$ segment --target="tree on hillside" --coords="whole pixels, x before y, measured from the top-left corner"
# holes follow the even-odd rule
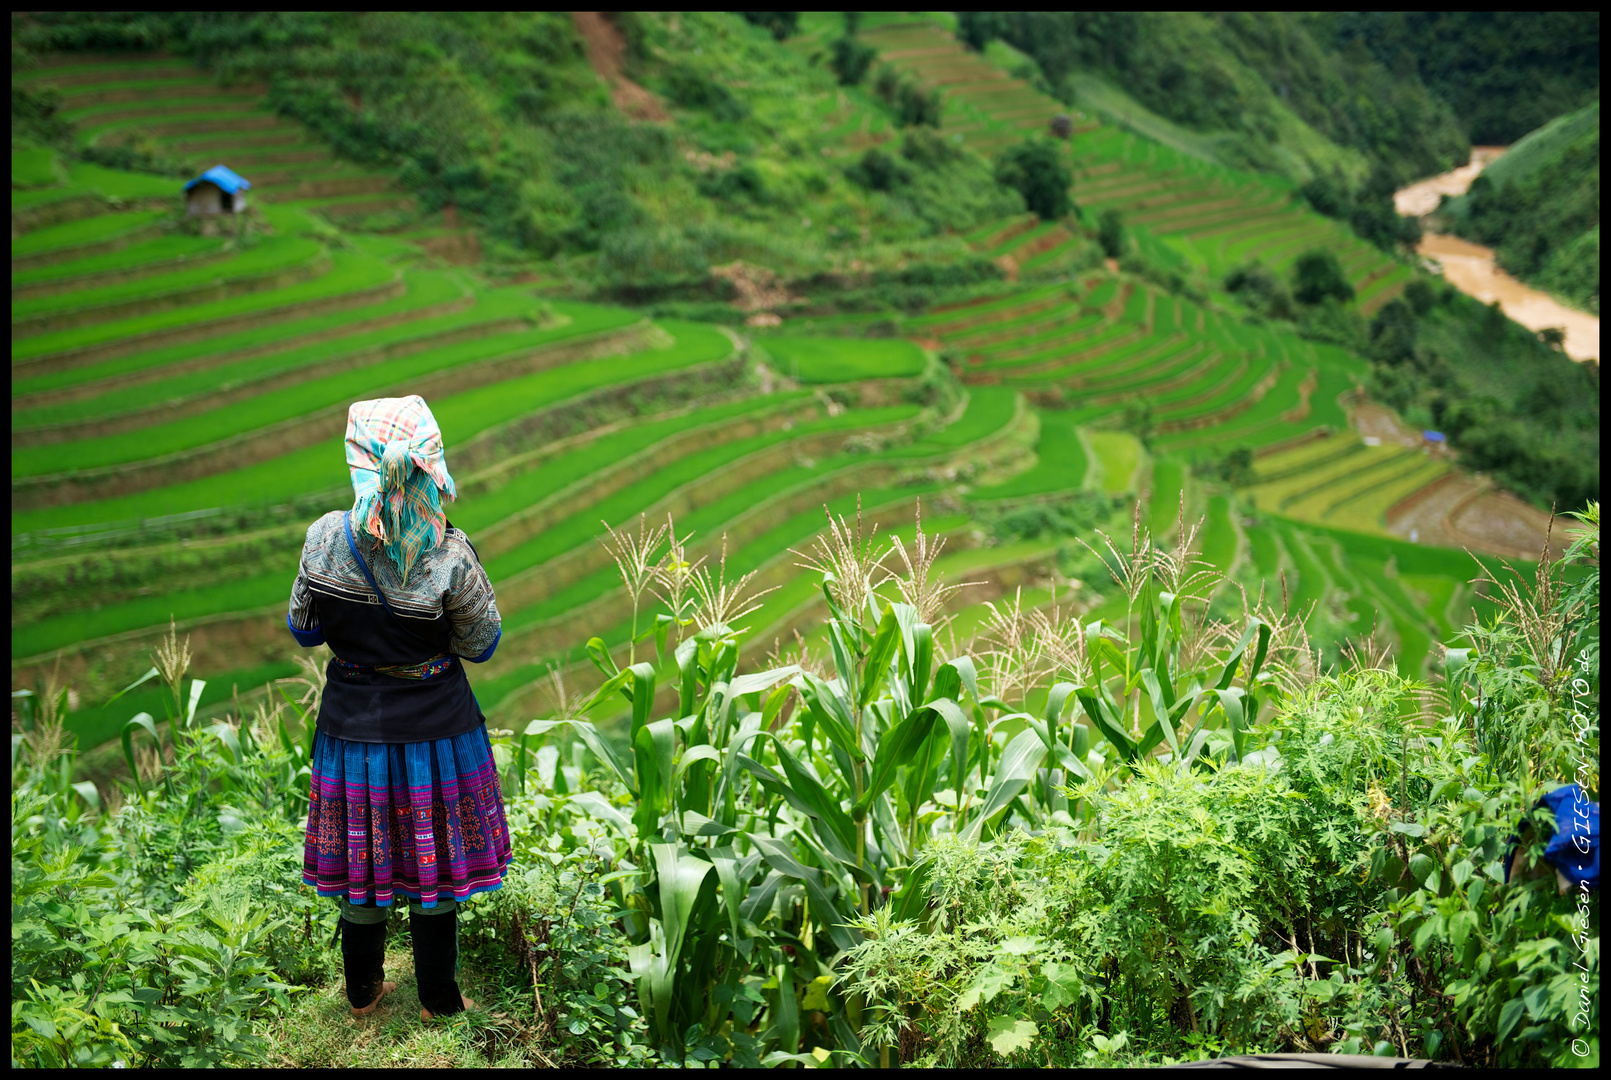
[[[1355,294],[1335,254],[1326,249],[1313,249],[1300,255],[1294,264],[1293,277],[1293,294],[1299,302],[1311,305],[1319,304],[1331,297],[1344,302],[1352,300]]]
[[[1032,139],[1005,150],[996,162],[995,175],[998,183],[1018,191],[1023,196],[1026,207],[1044,221],[1059,219],[1068,214],[1073,207],[1069,192],[1072,182],[1071,172],[1062,160],[1056,144],[1044,139]]]
[[[956,12],[958,25],[957,36],[966,45],[974,51],[982,52],[991,41],[1001,37],[1004,25],[1003,13],[995,11]]]
[[[744,19],[752,24],[768,30],[777,41],[782,41],[798,32],[800,12],[764,11],[762,12],[740,12]]]
[[[1118,258],[1124,251],[1124,234],[1121,216],[1117,210],[1110,209],[1103,212],[1099,219],[1098,240],[1106,255],[1111,258]]]
[[[857,85],[861,83],[876,55],[875,49],[847,33],[834,41],[831,47],[830,64],[841,85]]]

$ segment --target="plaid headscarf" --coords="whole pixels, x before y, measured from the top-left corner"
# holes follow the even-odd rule
[[[356,496],[352,514],[356,526],[382,542],[386,553],[404,580],[419,556],[432,550],[442,539],[446,527],[439,492],[456,499],[455,484],[447,470],[441,431],[426,402],[418,394],[400,398],[382,398],[351,404],[346,435],[346,455]]]

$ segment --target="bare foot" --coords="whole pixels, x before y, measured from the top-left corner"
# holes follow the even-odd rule
[[[383,997],[395,990],[398,985],[394,982],[383,982],[381,991],[371,1003],[362,1008],[353,1008],[350,1013],[355,1017],[366,1015],[374,1011]]]
[[[476,1004],[466,996],[461,993],[461,1001],[465,1010],[476,1009]],[[421,1020],[427,1020],[432,1019],[435,1015],[423,1007],[421,1009]]]

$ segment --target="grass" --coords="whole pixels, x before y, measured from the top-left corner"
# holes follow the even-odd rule
[[[60,183],[65,176],[54,151],[43,148],[13,149],[11,156],[12,166],[12,187],[25,189],[44,187]]]
[[[17,477],[130,463],[201,447],[294,417],[338,405],[386,388],[404,388],[410,380],[553,344],[582,335],[618,328],[633,321],[631,314],[617,310],[565,304],[570,322],[551,330],[533,329],[510,332],[421,352],[258,395],[229,408],[113,436],[85,439],[61,445],[17,449],[12,458],[12,476]]]
[[[779,374],[794,378],[805,384],[843,383],[862,379],[912,377],[922,373],[926,362],[922,350],[909,341],[897,339],[871,339],[786,337],[763,338],[764,349],[773,357]]]
[[[275,345],[282,342],[285,350],[307,349],[310,357],[322,355],[321,348],[341,349],[351,339],[346,331],[359,324],[394,319],[387,327],[401,333],[409,333],[409,318],[420,310],[454,300],[464,294],[465,284],[454,271],[403,270],[404,294],[391,300],[378,300],[346,310],[299,319],[289,319],[264,327],[212,336],[199,340],[159,346],[92,364],[47,370],[13,381],[13,395],[51,391],[209,358],[226,359],[233,353],[249,350],[258,354],[252,361],[272,365]],[[489,293],[481,293],[476,299],[485,303]],[[51,422],[42,416],[38,423]]]
[[[136,520],[213,507],[281,504],[311,492],[338,490],[348,481],[340,435],[332,439],[275,458],[181,484],[96,502],[13,513],[12,534],[78,525]],[[601,389],[724,358],[732,353],[731,341],[708,325],[667,321],[661,324],[677,335],[672,347],[548,370],[431,402],[432,409],[442,428],[447,446],[461,444],[480,432],[520,416]]]
[[[1112,431],[1088,431],[1085,435],[1098,464],[1099,483],[1102,490],[1111,494],[1120,494],[1133,490],[1135,475],[1142,458],[1142,449],[1138,440],[1128,433]]]
[[[630,519],[649,506],[685,486],[707,481],[715,472],[751,454],[819,432],[846,431],[908,419],[918,411],[912,405],[882,409],[860,410],[796,425],[794,430],[771,432],[722,444],[667,463],[664,468],[645,474],[642,479],[544,530],[540,535],[510,551],[486,561],[488,575],[495,580],[511,576],[585,544],[599,532],[600,519],[617,524]],[[791,473],[807,474],[818,467],[797,465],[739,489],[747,499],[754,500],[758,491],[785,490]],[[729,494],[693,511],[693,519],[709,518],[708,506],[721,503]],[[679,527],[696,527],[686,513]]]
[[[41,228],[24,233],[13,240],[11,248],[11,258],[16,259],[102,243],[148,228],[167,216],[162,210],[147,210],[113,214],[103,214],[79,219]]]
[[[1208,563],[1229,575],[1235,567],[1238,544],[1238,530],[1234,521],[1230,499],[1226,496],[1214,496],[1209,499],[1207,518],[1202,537],[1202,556]]]
[[[1165,535],[1172,531],[1179,515],[1180,499],[1185,480],[1184,469],[1180,461],[1160,458],[1155,461],[1152,474],[1151,499],[1148,512],[1150,529],[1155,536]]]
[[[185,326],[243,315],[294,317],[298,305],[370,290],[393,280],[397,272],[388,262],[359,250],[332,251],[330,270],[314,279],[278,289],[253,293],[197,305],[187,305],[159,312],[35,335],[13,343],[13,363]]]
[[[493,491],[461,500],[454,508],[456,522],[472,532],[486,529],[597,473],[601,462],[616,463],[641,453],[676,435],[715,427],[762,410],[769,411],[784,403],[810,401],[810,395],[800,393],[762,398],[747,398],[661,419],[647,419],[615,433],[589,441],[581,451],[556,455],[535,468],[525,471]]]
[[[982,386],[970,390],[966,409],[959,419],[942,430],[892,452],[897,457],[919,457],[943,453],[981,440],[1001,430],[1011,422],[1017,409],[1018,395],[1009,388]]]
[[[1039,413],[1040,425],[1036,463],[1029,469],[1000,484],[977,488],[972,495],[982,501],[1015,499],[1077,490],[1083,486],[1090,466],[1087,452],[1070,413],[1060,411],[1044,410]]]
[[[90,316],[97,307],[137,300],[153,300],[184,294],[194,289],[269,276],[291,268],[311,264],[324,252],[323,246],[313,240],[277,236],[264,238],[259,246],[232,256],[224,265],[212,264],[185,269],[174,269],[158,276],[14,302],[12,306],[13,319],[53,313],[81,311]]]
[[[132,384],[118,379],[93,396],[81,396],[61,404],[12,409],[13,425],[18,428],[79,422],[178,403],[289,373],[363,356],[365,351],[412,347],[449,332],[535,312],[531,298],[512,292],[500,295],[483,293],[476,308],[434,318],[398,322],[385,328],[267,352],[228,362],[228,350],[218,350],[216,363],[163,377],[160,364],[148,364],[149,378]],[[420,307],[442,303],[461,295],[456,276],[444,271],[407,271],[411,287],[405,299]],[[124,374],[144,368],[133,361],[153,359],[153,354],[139,354],[103,365],[70,370],[59,375]],[[84,387],[86,394],[94,390],[97,378],[85,377],[81,379],[19,380],[17,384],[42,383]],[[381,312],[366,309],[345,314],[349,324],[375,319]],[[240,335],[243,344],[265,344],[263,333]],[[193,347],[174,350],[204,357],[210,352]],[[385,305],[398,314],[407,314],[398,300]],[[157,355],[171,350],[152,350]]]
[[[166,236],[128,245],[117,250],[54,263],[31,270],[16,271],[12,274],[13,290],[21,286],[58,282],[70,286],[72,278],[104,275],[110,272],[158,271],[182,269],[181,261],[229,252],[228,244],[220,239],[188,236]]]

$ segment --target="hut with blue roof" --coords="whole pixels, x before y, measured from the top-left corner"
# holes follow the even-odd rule
[[[191,215],[202,215],[242,213],[246,206],[245,191],[251,187],[251,183],[220,163],[185,184],[187,213]]]

